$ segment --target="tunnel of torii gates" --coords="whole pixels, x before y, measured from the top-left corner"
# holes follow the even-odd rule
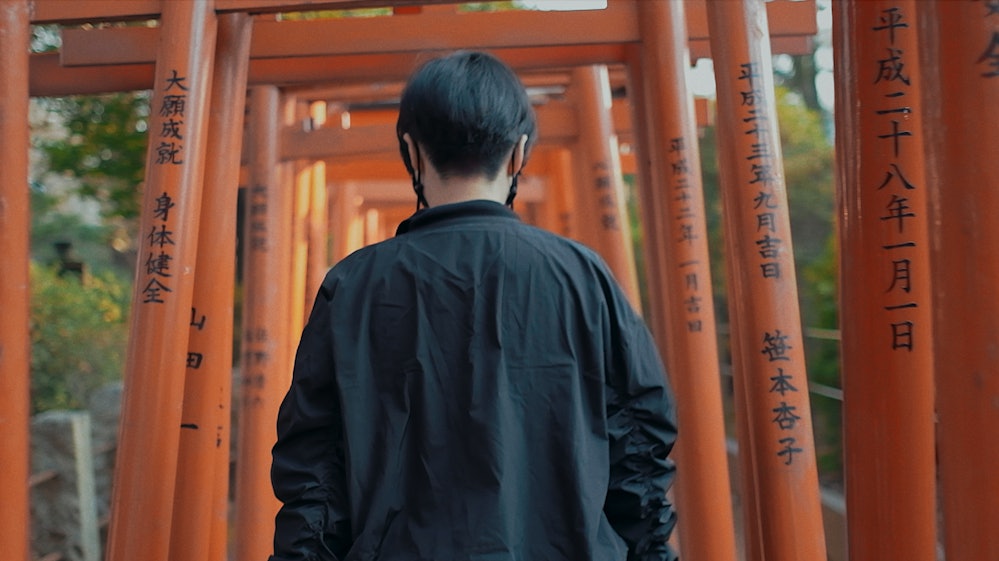
[[[0,324],[0,504],[0,548],[6,559],[29,559],[28,98],[151,89],[150,137],[139,250],[107,550],[109,561],[264,559],[270,551],[275,503],[268,479],[275,412],[289,382],[294,345],[323,272],[352,249],[385,238],[414,205],[391,125],[402,82],[422,59],[458,48],[489,49],[518,71],[537,104],[541,135],[516,204],[525,220],[580,240],[601,252],[636,306],[640,300],[622,195],[624,171],[636,175],[648,290],[645,314],[665,358],[680,407],[675,498],[680,516],[676,540],[685,560],[758,560],[818,561],[826,558],[770,53],[805,53],[816,30],[815,2],[610,0],[602,11],[465,13],[439,2],[282,0],[120,1],[0,0],[0,306],[6,319]],[[997,0],[833,2],[840,306],[848,554],[851,561],[937,560],[939,540],[948,561],[999,560],[999,297],[999,19]],[[710,112],[718,130],[733,373],[743,541],[737,549],[729,486],[697,131]],[[244,286],[234,509],[227,506],[237,192],[245,187]],[[694,103],[684,74],[693,59],[711,57],[718,90],[714,112]],[[276,12],[390,6],[391,16],[282,22]],[[30,24],[62,24],[61,53],[29,54]],[[158,19],[157,26],[124,27],[78,24]]]

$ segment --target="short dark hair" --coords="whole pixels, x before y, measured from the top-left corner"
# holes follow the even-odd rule
[[[496,177],[511,149],[523,134],[528,136],[528,150],[536,136],[536,118],[524,87],[514,72],[500,60],[486,52],[460,51],[428,62],[413,74],[402,93],[397,128],[402,157],[411,175],[414,171],[402,135],[406,133],[424,150],[436,170],[443,175],[469,176],[483,174],[491,178]]]

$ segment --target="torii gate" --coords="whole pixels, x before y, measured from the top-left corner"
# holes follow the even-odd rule
[[[626,64],[633,103],[646,239],[665,243],[681,231],[704,233],[689,96],[683,79],[684,7],[696,14],[699,3],[615,0],[602,13],[447,15],[437,11],[389,17],[411,19],[392,28],[362,23],[281,22],[250,37],[247,13],[375,5],[371,2],[266,0],[82,2],[0,0],[0,137],[3,143],[0,218],[0,251],[9,265],[0,279],[0,307],[12,317],[27,317],[27,258],[26,127],[23,122],[28,96],[87,92],[73,81],[88,78],[97,88],[154,89],[154,108],[183,86],[191,112],[185,115],[186,154],[150,152],[143,230],[177,235],[168,257],[189,280],[146,293],[158,274],[139,268],[120,460],[109,558],[177,559],[200,547],[217,551],[224,522],[182,508],[200,509],[196,490],[183,491],[194,475],[206,476],[202,487],[218,498],[219,458],[209,452],[204,470],[177,471],[185,446],[181,421],[196,404],[183,377],[192,360],[209,361],[225,347],[197,340],[198,332],[224,324],[225,309],[191,315],[210,306],[213,288],[231,286],[231,270],[202,267],[193,279],[194,263],[226,263],[225,250],[215,262],[198,242],[213,223],[197,217],[232,213],[223,189],[201,190],[201,185],[234,185],[238,165],[231,132],[239,129],[243,74],[254,85],[251,121],[255,132],[256,176],[268,190],[276,188],[277,85],[337,80],[400,80],[412,69],[421,34],[459,16],[467,30],[480,17],[518,32],[470,37],[433,33],[434,48],[492,48],[519,70],[595,64]],[[917,360],[935,367],[915,374],[920,398],[909,401],[905,386],[885,394],[876,411],[847,411],[848,493],[850,509],[873,518],[863,524],[850,522],[852,558],[931,559],[924,538],[935,535],[935,514],[927,508],[933,470],[914,470],[909,485],[888,484],[901,474],[882,466],[891,461],[908,468],[931,465],[933,380],[936,388],[945,545],[950,559],[996,558],[999,485],[981,466],[997,465],[999,451],[974,437],[999,433],[995,349],[999,330],[996,298],[983,298],[999,274],[994,268],[998,226],[984,217],[997,207],[994,191],[999,170],[977,163],[996,149],[999,14],[992,2],[888,3],[844,1],[836,6],[841,98],[859,100],[838,122],[844,264],[866,246],[875,256],[843,272],[844,295],[853,288],[853,270],[875,274],[887,263],[916,263],[931,272],[932,307],[919,292],[902,301],[874,295],[844,301],[844,385],[847,398],[875,395],[881,360],[902,372],[899,358],[931,341],[936,352]],[[798,392],[775,398],[771,383],[805,385],[805,380],[769,67],[767,23],[762,2],[708,3],[706,24],[720,41],[710,43],[719,91],[719,126],[730,127],[721,147],[727,231],[745,234],[729,237],[727,251],[730,278],[743,482],[747,493],[747,552],[751,559],[819,559],[822,552],[807,399]],[[687,441],[678,446],[679,462],[708,470],[718,465],[700,456],[721,445],[713,428],[711,396],[700,392],[717,374],[710,308],[693,318],[683,302],[696,278],[704,285],[707,251],[695,244],[652,243],[648,251],[653,309],[670,312],[650,319],[674,377]],[[165,40],[150,57],[122,67],[62,67],[52,56],[27,57],[27,23],[158,17]],[[2,484],[4,550],[17,559],[26,546],[27,320],[0,325],[0,423],[12,436],[1,457],[10,475]],[[680,544],[692,559],[730,550],[723,532],[698,536],[692,523],[680,526]],[[718,481],[705,477],[701,487],[680,475],[678,505],[697,524],[711,524],[692,494],[717,492]],[[928,233],[888,241],[877,228],[886,224],[902,229],[913,209],[931,217]],[[311,43],[306,32],[336,27],[359,50],[342,52]],[[284,240],[289,211],[269,198],[264,228]],[[862,349],[864,326],[889,322],[889,348]],[[924,134],[927,172],[911,171],[906,138]],[[770,420],[777,410],[797,411],[803,422],[787,429]],[[207,122],[208,99],[230,99],[238,110],[216,111]],[[86,49],[66,35],[65,64],[94,64],[70,59]],[[895,142],[891,154],[861,152],[858,143]],[[882,115],[886,127],[852,139],[848,134]],[[86,36],[103,51],[117,30],[100,30]],[[904,89],[874,91],[861,79],[868,72],[878,88],[903,77]],[[878,245],[885,252],[927,247],[932,269],[921,254],[877,254]],[[918,505],[892,512],[879,506],[908,504],[905,494],[920,495]],[[932,317],[874,315],[930,308]],[[119,50],[147,57],[150,40]],[[884,37],[873,31],[892,33],[871,49],[850,42]],[[771,2],[768,10],[792,10],[809,3]],[[230,156],[213,166],[204,161],[206,151]],[[885,544],[879,557],[864,557],[870,543]],[[871,203],[849,188],[881,192]],[[956,183],[963,186],[960,201],[945,196]],[[212,386],[224,394],[228,370]],[[961,149],[963,137],[977,140],[977,149]],[[933,321],[934,335],[911,329]],[[907,73],[917,68],[930,78],[924,82]],[[925,204],[910,197],[925,187]],[[687,22],[696,49],[697,27]],[[370,41],[387,31],[391,41]],[[676,190],[692,198],[669,199]],[[893,449],[893,435],[906,437]]]

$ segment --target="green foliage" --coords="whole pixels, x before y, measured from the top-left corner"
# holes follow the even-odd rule
[[[834,162],[832,145],[824,133],[820,114],[806,106],[801,96],[784,88],[777,88],[777,109],[784,162],[784,168],[796,260],[807,264],[821,258],[833,229],[834,210],[833,177]]]
[[[392,14],[392,8],[361,8],[357,9],[325,10],[301,12],[287,12],[278,14],[279,21],[306,21],[326,19],[345,18],[386,16]]]
[[[54,263],[59,257],[55,247],[57,243],[71,243],[73,257],[92,267],[103,270],[113,268],[117,269],[124,273],[131,271],[131,257],[117,251],[112,247],[123,243],[120,227],[109,223],[99,224],[91,224],[84,221],[79,215],[66,213],[55,210],[61,199],[49,193],[39,186],[33,186],[31,193],[31,256],[38,263]]]
[[[830,236],[822,255],[802,268],[802,290],[804,294],[802,299],[811,305],[804,315],[810,318],[809,326],[831,330],[838,327],[838,309],[837,278],[838,256],[835,236]],[[837,481],[842,477],[842,403],[827,397],[815,396],[812,400],[813,424],[816,428],[815,440],[820,472],[824,482]],[[806,344],[806,361],[809,371],[809,377],[814,383],[841,389],[839,341],[826,339],[807,339]]]
[[[31,341],[32,411],[37,412],[52,409],[77,409],[85,406],[88,393],[113,380],[120,379],[126,350],[129,295],[128,285],[108,272],[82,278],[71,274],[60,276],[57,268],[31,263],[30,337]]]
[[[149,92],[129,92],[95,96],[82,96],[48,99],[45,104],[48,111],[56,113],[65,127],[66,135],[53,139],[39,140],[37,144],[44,154],[50,170],[80,179],[78,195],[100,202],[104,216],[110,218],[136,219],[139,215],[141,199],[138,193],[144,177],[149,109]]]
[[[520,9],[517,2],[513,1],[488,1],[484,2],[466,2],[458,5],[458,12],[478,12],[501,11],[513,10]]]

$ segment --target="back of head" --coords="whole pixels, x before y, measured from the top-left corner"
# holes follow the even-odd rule
[[[536,119],[523,85],[511,69],[492,55],[479,52],[462,51],[427,62],[411,77],[402,95],[397,127],[402,157],[412,175],[413,170],[402,135],[408,133],[442,176],[470,176],[483,175],[494,179],[509,156],[511,149],[522,135],[528,135],[528,146],[536,138]]]

